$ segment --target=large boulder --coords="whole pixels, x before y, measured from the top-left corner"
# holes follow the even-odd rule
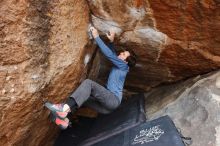
[[[192,1],[171,0],[164,2],[157,0],[115,0],[111,1],[107,0],[95,0],[91,1],[81,0],[26,0],[0,0],[0,7],[0,115],[0,145],[29,145],[33,146],[38,145],[51,145],[56,134],[57,129],[48,122],[48,110],[43,109],[43,102],[47,100],[58,102],[64,101],[67,96],[78,86],[80,82],[88,76],[95,79],[100,72],[98,78],[102,81],[107,75],[108,66],[104,63],[99,55],[94,53],[94,47],[89,39],[87,35],[88,24],[91,22],[98,28],[102,35],[107,32],[109,28],[113,28],[117,31],[116,46],[122,46],[133,49],[138,56],[138,62],[136,67],[131,70],[126,82],[126,88],[130,90],[147,90],[162,83],[177,81],[191,76],[208,72],[216,69],[220,67],[220,55],[218,50],[220,42],[219,31],[219,22],[220,4],[218,0]]]
[[[126,83],[126,87],[137,90],[146,90],[159,84],[162,83],[177,81],[188,77],[209,72],[220,67],[220,36],[220,2],[216,0],[196,1],[166,0],[167,1],[155,0],[115,0],[111,1],[107,0],[96,0],[94,1],[89,1],[90,8],[92,16],[92,22],[103,34],[107,32],[109,28],[114,28],[118,35],[116,42],[117,46],[123,46],[134,50],[138,56],[138,62],[137,67],[132,70]],[[103,67],[101,73],[109,68]],[[100,79],[104,79],[104,75],[100,75]]]
[[[58,129],[48,121],[48,110],[43,109],[43,101],[48,100],[55,102],[63,101],[87,74],[88,66],[87,64],[94,52],[90,44],[87,34],[87,29],[89,21],[89,15],[87,2],[79,0],[64,0],[60,1],[54,0],[50,1],[46,0],[2,0],[0,3],[0,62],[0,135],[0,145],[4,146],[21,145],[37,146],[42,145],[51,145]]]
[[[181,129],[183,135],[191,137],[193,140],[192,146],[220,146],[220,142],[219,138],[220,134],[220,115],[219,117],[220,109],[220,71],[214,73],[205,75],[205,76],[193,78],[183,82],[170,85],[163,86],[153,90],[146,95],[146,108],[147,114],[149,119],[154,119],[164,115],[169,115],[174,121],[177,127]]]

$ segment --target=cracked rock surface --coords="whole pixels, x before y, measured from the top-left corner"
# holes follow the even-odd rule
[[[153,87],[161,83],[177,81],[194,75],[210,72],[220,67],[220,39],[219,35],[220,31],[220,2],[216,0],[196,1],[192,1],[170,0],[166,1],[156,0],[115,0],[111,1],[105,0],[97,0],[93,1],[89,1],[90,10],[92,15],[92,21],[94,24],[101,32],[106,33],[109,28],[114,28],[117,33],[117,45],[132,49],[135,51],[138,56],[138,62],[137,67],[132,70],[125,85],[130,88],[139,89],[147,91],[151,87]],[[106,69],[106,67],[102,67],[103,73]],[[100,78],[104,78],[104,75],[100,75]]]

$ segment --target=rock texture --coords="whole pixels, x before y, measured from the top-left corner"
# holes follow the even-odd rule
[[[146,109],[149,119],[153,119],[165,115],[169,115],[174,121],[177,127],[181,129],[183,135],[192,137],[193,141],[192,146],[220,146],[219,135],[220,137],[220,118],[219,114],[220,110],[220,92],[219,83],[220,71],[201,77],[190,79],[184,82],[173,85],[169,85],[163,86],[150,92],[146,96]]]
[[[220,39],[219,35],[220,31],[220,2],[216,0],[196,1],[192,1],[170,0],[166,1],[156,0],[116,0],[112,1],[104,0],[97,0],[93,1],[88,1],[92,15],[92,20],[94,24],[101,32],[106,33],[109,28],[114,28],[118,35],[118,40],[115,41],[118,46],[123,46],[134,50],[138,56],[138,62],[137,67],[132,70],[126,83],[126,87],[137,90],[146,90],[161,83],[177,81],[194,75],[206,73],[216,69],[220,67]],[[106,69],[106,67],[101,67],[103,73]],[[100,75],[100,78],[103,79],[104,75]]]
[[[54,0],[50,1],[46,0],[1,0],[0,5],[0,92],[0,145],[8,146],[27,145],[31,146],[48,145],[52,145],[57,129],[53,124],[49,123],[48,114],[48,110],[43,108],[43,100],[49,100],[55,102],[63,101],[79,83],[83,79],[87,76],[88,63],[92,56],[94,51],[87,36],[87,29],[89,21],[89,15],[88,6],[85,1],[77,0],[61,0],[63,1]]]
[[[18,145],[52,145],[53,139],[56,135],[57,128],[48,122],[48,110],[43,109],[43,101],[48,100],[55,102],[63,101],[77,86],[80,82],[88,76],[94,80],[99,72],[99,78],[102,82],[107,75],[108,66],[103,61],[102,57],[95,53],[95,47],[88,38],[87,33],[88,24],[91,22],[98,28],[102,35],[107,32],[110,28],[114,28],[117,33],[117,38],[115,42],[118,47],[126,47],[134,50],[138,56],[138,63],[136,68],[132,69],[128,77],[126,84],[126,88],[130,90],[147,90],[162,83],[177,81],[191,76],[208,72],[220,68],[220,52],[219,54],[220,40],[219,34],[220,32],[220,2],[216,0],[193,1],[171,0],[162,1],[157,0],[76,0],[2,0],[0,2],[0,120],[0,144],[5,146]],[[219,82],[215,84],[219,87]]]

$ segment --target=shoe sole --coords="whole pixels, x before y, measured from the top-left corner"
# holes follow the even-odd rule
[[[57,117],[55,116],[53,112],[50,113],[50,118],[52,122],[53,122],[62,130],[63,130],[67,129],[69,125],[69,121],[68,123],[68,126],[66,127],[65,127],[60,124],[56,124],[56,122],[55,122]]]
[[[48,102],[46,102],[45,104],[45,108],[46,106],[52,113],[53,114],[61,119],[65,119],[66,117],[67,116],[63,117],[59,116],[57,113],[57,112],[61,112],[63,111],[59,111],[52,106],[52,103]]]

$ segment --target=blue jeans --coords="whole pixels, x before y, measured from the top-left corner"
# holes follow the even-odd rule
[[[110,91],[104,87],[93,81],[89,79],[85,79],[80,85],[71,95],[70,98],[73,98],[75,101],[78,107],[80,107],[83,105],[90,107],[97,111],[97,112],[105,114],[109,113],[115,109],[120,105],[120,101],[119,98]],[[70,102],[67,102],[67,103],[70,107],[72,106]]]

